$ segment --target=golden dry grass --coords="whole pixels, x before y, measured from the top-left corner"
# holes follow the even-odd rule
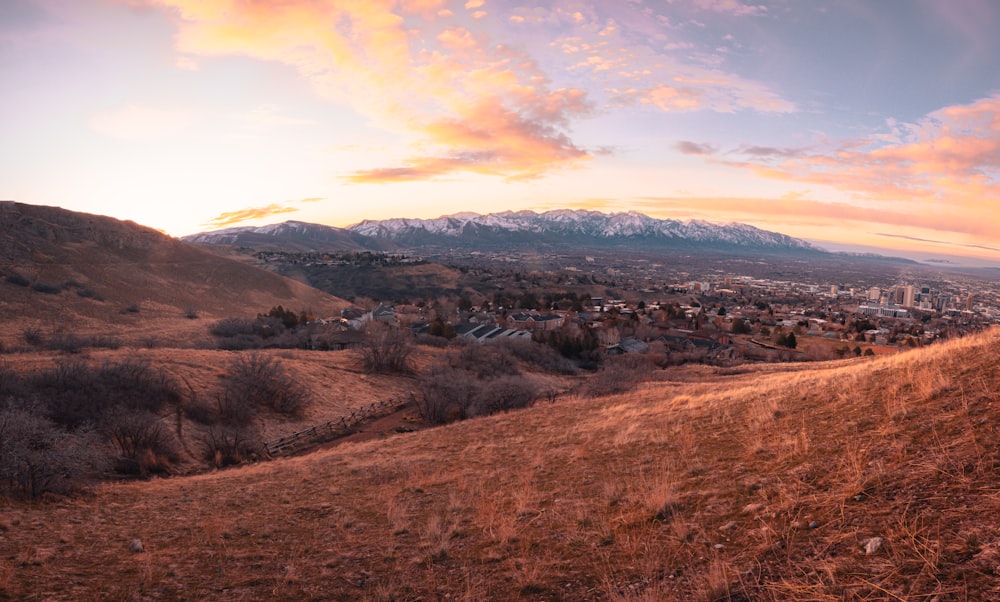
[[[632,393],[600,399],[562,398],[556,403],[383,440],[343,445],[306,456],[193,477],[101,486],[90,496],[35,505],[7,504],[0,519],[0,592],[12,599],[119,600],[159,599],[278,600],[987,600],[1000,598],[1000,525],[998,376],[1000,332],[993,332],[893,357],[722,372],[703,367],[679,371],[677,380],[648,383]],[[884,542],[869,555],[862,545],[875,536]],[[129,551],[132,539],[142,540],[144,552]]]

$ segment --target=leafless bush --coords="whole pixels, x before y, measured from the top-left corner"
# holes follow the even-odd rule
[[[81,360],[65,360],[56,363],[54,367],[32,375],[29,384],[37,396],[46,402],[49,416],[57,423],[72,428],[88,423],[98,423],[113,408],[120,408],[158,412],[168,405],[179,403],[183,396],[178,382],[161,369],[155,369],[145,361],[127,360],[119,362],[107,362],[99,367],[92,366]]]
[[[22,335],[24,341],[30,345],[39,346],[44,345],[44,338],[41,329],[37,327],[28,327],[23,330]]]
[[[539,395],[539,388],[532,382],[522,377],[510,376],[503,376],[486,382],[480,383],[470,413],[472,415],[488,415],[532,406]]]
[[[417,344],[429,347],[442,348],[448,347],[451,342],[450,340],[441,336],[437,336],[425,334],[421,334],[416,339]]]
[[[408,361],[413,349],[412,337],[408,331],[400,328],[377,322],[372,322],[365,328],[365,336],[361,345],[365,370],[372,373],[381,373],[406,372],[410,370]]]
[[[32,290],[45,294],[58,295],[63,291],[61,286],[52,284],[39,282],[32,285]]]
[[[225,318],[213,324],[210,328],[210,333],[215,336],[220,337],[232,337],[240,335],[253,335],[254,331],[253,320],[240,318]]]
[[[103,430],[119,454],[116,464],[116,471],[134,474],[144,474],[169,471],[170,465],[177,460],[176,442],[171,432],[156,415],[144,410],[129,410],[118,412],[104,420]]]
[[[539,395],[539,390],[536,384],[520,375],[505,374],[481,379],[475,372],[451,366],[442,366],[433,369],[419,380],[420,394],[417,398],[417,407],[422,419],[431,424],[441,424],[476,416],[482,416],[532,406]]]
[[[420,394],[417,398],[417,408],[422,419],[429,424],[443,424],[467,417],[470,408],[478,393],[477,380],[467,372],[451,367],[438,367],[420,379],[419,387]]]
[[[89,288],[81,288],[76,291],[77,295],[83,298],[87,298],[92,299],[98,301],[104,301],[104,297],[98,293]]]
[[[5,277],[5,281],[8,283],[23,287],[27,287],[30,285],[30,281],[26,278],[16,273],[12,273]]]
[[[499,346],[473,344],[464,346],[449,355],[449,363],[452,367],[472,373],[477,379],[487,379],[518,374],[519,372],[512,356]]]
[[[279,413],[301,417],[310,401],[309,391],[291,375],[280,361],[269,356],[257,353],[241,354],[230,363],[224,387],[217,397],[218,406],[220,414],[226,421],[235,424],[247,424],[259,408],[269,408]]]
[[[9,405],[0,410],[0,492],[17,497],[36,498],[45,493],[68,494],[78,491],[97,477],[105,467],[105,460],[93,432],[83,429],[70,433],[61,430],[54,424],[30,408],[17,408]]]
[[[573,362],[563,356],[551,346],[529,340],[517,340],[510,339],[498,341],[493,344],[506,353],[525,363],[555,374],[575,375],[579,372]]]
[[[215,425],[210,428],[203,439],[205,460],[218,467],[234,465],[257,459],[259,453],[263,445],[259,433],[254,429],[247,426],[235,425]]]

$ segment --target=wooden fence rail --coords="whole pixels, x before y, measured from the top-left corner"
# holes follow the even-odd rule
[[[348,435],[354,432],[356,426],[370,419],[388,414],[406,404],[409,400],[400,398],[391,399],[374,402],[353,410],[347,415],[264,443],[264,451],[271,456],[275,456],[290,453],[301,449]]]

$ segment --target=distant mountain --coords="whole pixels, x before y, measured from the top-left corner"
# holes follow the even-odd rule
[[[190,344],[207,334],[207,320],[239,316],[253,316],[280,303],[296,311],[307,308],[320,316],[340,310],[347,302],[304,284],[239,261],[227,259],[134,223],[56,208],[0,201],[0,343],[22,344],[21,335],[26,328],[40,328],[49,332],[113,335],[126,340],[156,339],[165,341],[173,339]]]
[[[779,251],[816,252],[821,251],[806,241],[739,223],[720,225],[698,220],[685,221],[656,219],[636,212],[607,214],[595,211],[575,210],[559,210],[540,213],[531,211],[507,212],[485,215],[465,213],[431,219],[411,219],[367,220],[349,228],[353,232],[374,239],[392,241],[404,247],[439,246],[481,248],[536,245],[547,246],[614,246],[623,245],[685,249],[744,249]]]
[[[223,245],[249,247],[259,250],[279,250],[297,252],[319,251],[323,252],[384,251],[392,250],[396,245],[390,241],[374,239],[349,230],[322,225],[297,221],[286,222],[257,227],[238,227],[201,233],[183,237],[183,241],[194,244]]]

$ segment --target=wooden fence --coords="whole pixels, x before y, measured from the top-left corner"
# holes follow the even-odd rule
[[[264,451],[271,456],[293,453],[302,449],[354,433],[358,425],[371,419],[389,414],[407,404],[408,399],[392,398],[371,403],[354,410],[348,415],[269,441],[264,444]]]

